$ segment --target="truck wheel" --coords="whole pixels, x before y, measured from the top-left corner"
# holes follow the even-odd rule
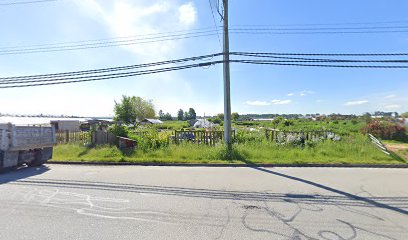
[[[52,148],[48,148],[40,149],[36,152],[34,161],[29,164],[31,166],[40,166],[45,163],[45,162],[51,158],[52,158],[52,154],[53,148],[51,147]]]

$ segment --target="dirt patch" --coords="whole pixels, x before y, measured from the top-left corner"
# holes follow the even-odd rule
[[[408,144],[388,144],[384,145],[389,149],[391,150],[395,149],[393,150],[403,150],[408,149]]]
[[[395,153],[401,157],[407,160],[408,160],[408,144],[385,144],[386,148],[391,151]]]

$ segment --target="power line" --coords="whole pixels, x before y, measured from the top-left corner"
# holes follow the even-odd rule
[[[222,50],[222,46],[220,36],[218,30],[218,28],[216,22],[214,13],[213,8],[211,1],[212,0],[208,0],[210,7],[211,12],[214,24],[215,29],[216,27],[217,32],[217,36],[220,47]]]
[[[276,61],[260,60],[243,59],[239,60],[230,60],[230,62],[241,63],[249,64],[268,65],[292,66],[305,67],[317,67],[338,68],[368,68],[375,69],[373,68],[386,69],[408,69],[408,65],[406,66],[402,65],[398,66],[394,65],[349,65],[327,64],[317,64],[313,63],[307,64],[300,61]]]
[[[33,0],[31,1],[19,1],[3,3],[0,3],[0,6],[7,6],[16,5],[33,4],[37,3],[54,2],[59,0]]]
[[[222,60],[211,60],[216,57],[223,56],[223,52],[205,55],[164,61],[140,64],[98,69],[47,74],[32,75],[0,78],[0,88],[13,88],[51,85],[82,82],[96,81],[160,73],[200,67],[206,67],[225,62]],[[309,67],[342,68],[399,69],[408,69],[408,59],[343,59],[321,58],[311,58],[307,56],[337,56],[359,57],[363,56],[374,57],[397,56],[408,56],[408,53],[346,53],[342,54],[320,53],[292,53],[240,52],[231,52],[231,56],[240,57],[249,57],[254,59],[231,59],[230,62],[235,63],[265,65],[284,66]],[[192,61],[203,61],[208,60],[205,62],[189,64]],[[170,64],[182,64],[174,66],[158,67]],[[384,63],[380,65],[369,63]]]
[[[127,36],[115,38],[111,38],[88,40],[76,41],[60,43],[54,43],[30,45],[20,46],[0,47],[0,55],[7,55],[24,54],[66,51],[101,48],[143,44],[184,39],[204,37],[217,35],[219,43],[221,43],[218,27],[217,25],[213,28],[203,28],[190,31],[184,30],[169,32],[148,34],[141,36]],[[369,34],[384,33],[403,33],[408,32],[408,26],[392,26],[376,27],[364,27],[330,28],[273,28],[234,28],[230,30],[230,34],[237,34],[258,35],[262,34],[269,35],[301,35],[324,34],[361,34],[365,33]],[[214,14],[212,19],[215,20]]]
[[[149,37],[148,39],[152,39],[150,37],[165,37],[169,35],[177,34],[177,33],[182,35],[187,34],[214,32],[214,27],[208,27],[204,28],[199,28],[188,30],[179,30],[169,31],[154,33],[148,33],[141,35],[134,35],[122,36],[110,38],[105,38],[91,39],[75,41],[71,41],[52,43],[48,43],[28,45],[6,46],[0,47],[0,50],[4,50],[18,48],[32,48],[45,46],[66,45],[73,44],[90,43],[94,43],[110,41],[124,40],[141,39],[146,39],[146,37]]]
[[[260,34],[267,35],[320,35],[324,34],[328,35],[333,34],[339,35],[340,34],[374,34],[395,33],[407,33],[408,31],[408,30],[384,30],[362,31],[284,31],[264,30],[265,31],[259,30],[241,30],[235,29],[237,30],[231,30],[230,34],[231,33],[236,34],[253,34],[262,35]]]
[[[327,67],[358,68],[408,68],[408,59],[384,59],[382,58],[391,56],[398,57],[404,57],[408,56],[408,53],[375,53],[367,54],[363,53],[355,54],[336,54],[324,53],[326,54],[314,53],[307,54],[299,53],[286,53],[244,52],[231,52],[231,56],[250,57],[255,59],[243,59],[233,60],[234,62],[241,63],[255,64],[274,65],[299,66]],[[369,57],[369,59],[359,59],[325,58],[328,57],[335,57],[333,56],[340,57],[348,56],[348,58],[355,57]],[[373,63],[381,63],[384,65],[370,65]],[[320,58],[316,58],[313,56],[320,56]],[[371,64],[369,65],[360,65],[362,64]],[[373,57],[377,57],[374,60]]]
[[[364,27],[328,27],[298,28],[273,28],[269,27],[265,28],[231,28],[231,30],[235,30],[240,31],[238,30],[245,31],[320,31],[345,30],[362,30],[391,29],[407,29],[408,27],[408,26],[404,25],[405,26],[384,26]]]
[[[94,74],[101,73],[122,71],[127,70],[157,66],[169,64],[182,63],[191,61],[195,61],[209,59],[222,55],[222,53],[217,53],[213,54],[192,57],[179,59],[170,60],[150,63],[123,66],[106,68],[97,69],[80,71],[75,71],[59,73],[30,75],[10,77],[0,77],[0,83],[14,82],[14,81],[47,79],[54,78],[68,77],[82,75]]]
[[[139,71],[128,72],[117,74],[109,74],[96,76],[86,77],[76,77],[64,79],[62,81],[58,80],[48,80],[36,81],[35,83],[31,83],[27,84],[27,82],[15,83],[12,85],[0,85],[0,88],[10,88],[31,87],[38,86],[53,85],[60,84],[75,83],[82,82],[97,81],[127,77],[143,75],[160,73],[187,69],[199,67],[207,66],[215,64],[222,63],[222,61],[214,61],[210,62],[199,63],[181,66],[155,69]]]
[[[167,41],[185,39],[202,37],[211,36],[217,35],[216,31],[212,30],[213,31],[198,32],[194,33],[178,34],[169,35],[157,37],[140,38],[134,39],[115,41],[111,41],[91,43],[84,43],[69,45],[42,47],[28,48],[20,49],[0,50],[0,55],[12,55],[16,54],[39,53],[49,52],[64,51],[73,50],[88,49],[108,47],[119,46],[123,46],[139,44],[160,42]]]
[[[376,56],[408,56],[408,53],[289,53],[269,52],[232,52],[229,54],[233,55],[237,55],[250,56],[250,55],[257,56],[371,56],[369,57]]]
[[[398,24],[404,24],[408,23],[408,20],[395,20],[391,21],[384,21],[364,22],[347,22],[339,23],[341,22],[333,23],[302,23],[282,24],[248,24],[232,25],[230,26],[237,27],[271,27],[284,26],[288,27],[293,26],[339,26],[360,25],[377,25]]]

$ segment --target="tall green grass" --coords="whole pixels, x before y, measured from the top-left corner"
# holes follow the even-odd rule
[[[154,150],[147,151],[137,150],[129,152],[119,150],[116,146],[101,146],[93,148],[73,144],[59,145],[55,147],[53,160],[58,161],[86,161],[93,162],[97,161],[108,162],[117,162],[121,161],[134,162],[152,162],[175,163],[286,163],[315,163],[332,164],[336,163],[347,164],[391,164],[406,163],[386,155],[374,147],[365,136],[345,137],[342,141],[336,142],[329,141],[321,142],[312,147],[298,147],[279,145],[266,141],[235,144],[232,153],[227,153],[224,146],[220,144],[216,146],[196,145],[187,143],[178,145],[172,145]]]

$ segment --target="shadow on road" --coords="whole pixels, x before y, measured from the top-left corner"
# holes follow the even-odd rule
[[[35,167],[21,167],[17,169],[8,170],[6,171],[0,172],[0,184],[5,184],[5,183],[17,181],[23,179],[34,176],[39,175],[48,171],[49,167],[42,165],[43,166]]]
[[[86,189],[125,192],[151,194],[200,198],[223,199],[228,199],[246,201],[257,201],[280,202],[292,199],[299,203],[312,204],[342,206],[367,207],[377,206],[395,211],[403,214],[407,214],[408,204],[408,197],[371,197],[371,199],[351,194],[316,183],[306,180],[274,172],[264,169],[257,169],[262,171],[266,170],[270,173],[290,178],[294,180],[301,181],[341,195],[323,195],[317,194],[311,195],[263,192],[241,191],[233,191],[189,188],[169,187],[145,185],[123,184],[116,183],[98,182],[66,180],[42,179],[24,179],[13,182],[13,184],[22,185],[44,186],[49,187],[63,188]]]
[[[345,196],[346,197],[353,200],[358,201],[364,202],[373,206],[390,210],[406,215],[408,215],[408,211],[400,208],[379,202],[375,200],[372,200],[376,198],[369,198],[360,196],[353,194],[331,187],[318,183],[312,181],[297,177],[281,173],[257,166],[256,164],[250,161],[246,160],[241,160],[247,164],[253,169],[267,173],[272,174],[276,176],[283,177],[292,180],[311,185],[328,191],[334,193]]]

